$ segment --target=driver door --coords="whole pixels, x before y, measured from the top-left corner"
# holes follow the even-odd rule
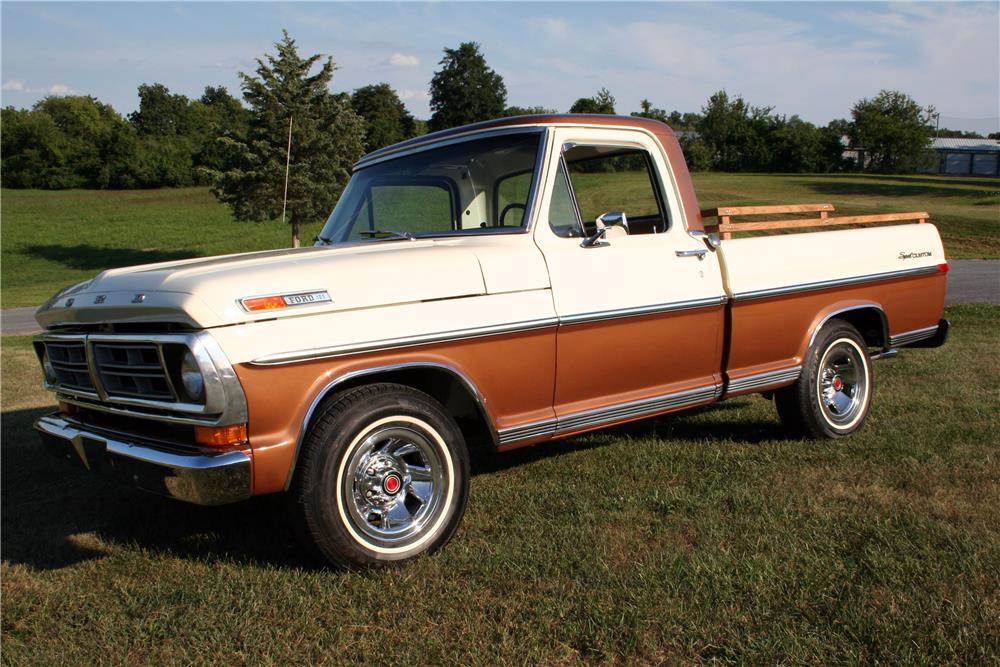
[[[556,136],[558,150],[548,171],[548,187],[534,235],[549,267],[554,303],[560,322],[557,338],[557,371],[554,405],[561,434],[713,400],[720,385],[721,348],[724,319],[724,293],[717,256],[699,239],[687,234],[661,148],[652,137],[638,131],[567,128]],[[630,222],[629,233],[617,229],[604,240],[586,248],[580,243],[597,228],[591,217],[620,210]]]

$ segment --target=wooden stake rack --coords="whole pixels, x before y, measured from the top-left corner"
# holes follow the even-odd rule
[[[807,204],[764,206],[723,207],[701,210],[701,216],[706,219],[705,226],[707,232],[718,232],[722,240],[731,239],[733,233],[750,231],[825,227],[834,225],[913,221],[924,223],[931,216],[926,212],[915,212],[884,214],[830,217],[835,208],[831,203]],[[742,221],[735,221],[735,217],[818,213],[818,217],[804,217],[785,219]],[[716,223],[709,222],[707,218],[716,218]]]

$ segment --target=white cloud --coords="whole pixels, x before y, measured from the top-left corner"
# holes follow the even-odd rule
[[[404,100],[430,100],[430,93],[424,90],[404,89],[399,91],[399,97]]]
[[[396,52],[392,54],[385,63],[393,66],[404,67],[415,67],[420,64],[420,60],[417,56],[404,54]]]
[[[570,26],[566,20],[557,18],[539,18],[530,20],[528,24],[532,28],[542,32],[550,38],[559,39],[563,38],[569,34]]]
[[[2,90],[10,92],[32,93],[35,94],[40,93],[52,95],[66,95],[77,92],[65,84],[53,84],[49,86],[37,87],[30,87],[25,85],[23,81],[15,79],[6,81],[2,86]]]

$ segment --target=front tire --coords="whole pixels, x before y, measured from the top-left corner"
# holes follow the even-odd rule
[[[807,352],[803,365],[802,373],[796,383],[775,393],[775,402],[781,422],[793,435],[820,438],[836,438],[848,436],[862,427],[868,416],[873,392],[873,376],[870,358],[865,341],[855,328],[843,320],[834,320],[821,330]]]
[[[467,449],[461,431],[439,403],[428,395],[403,385],[375,384],[347,390],[328,401],[310,426],[304,442],[292,490],[293,505],[304,540],[331,564],[349,567],[364,567],[399,563],[437,550],[449,541],[463,517],[468,495],[469,463]]]

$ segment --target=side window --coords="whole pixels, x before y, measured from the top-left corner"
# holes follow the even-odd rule
[[[531,185],[532,172],[523,172],[504,177],[498,182],[496,190],[496,211],[495,218],[499,227],[519,227],[523,224],[527,201]]]
[[[630,235],[666,232],[668,225],[652,166],[652,162],[647,152],[640,149],[606,146],[573,146],[564,151],[564,157],[569,169],[570,179],[585,230],[590,233],[594,230],[596,217],[615,210],[625,212],[628,222]]]
[[[556,235],[562,237],[579,237],[583,235],[582,228],[577,213],[564,164],[562,160],[560,161],[555,178],[549,212],[549,223],[551,228]]]

